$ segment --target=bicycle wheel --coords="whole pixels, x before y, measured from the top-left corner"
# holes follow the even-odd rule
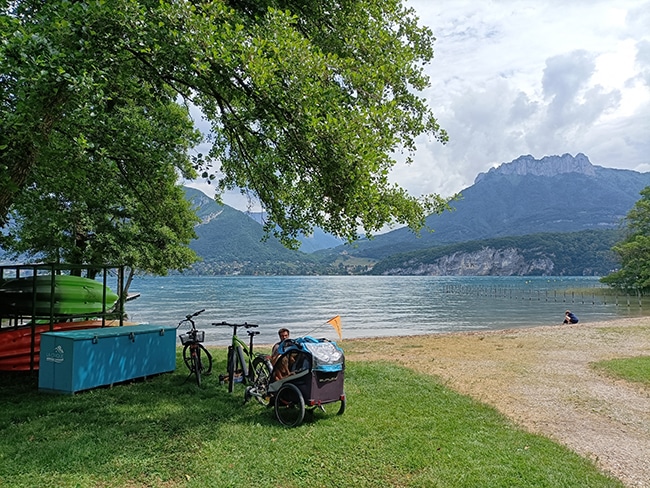
[[[233,392],[230,388],[230,384],[231,384],[233,378],[233,374],[231,374],[232,366],[232,356],[233,358],[232,346],[228,346],[227,354],[226,371],[226,375],[225,380],[228,384],[228,388],[229,392]]]
[[[202,375],[210,375],[212,371],[213,361],[212,356],[208,350],[201,344],[199,344],[202,354],[208,360],[201,360],[202,370]]]
[[[188,369],[192,374],[193,371],[193,366],[191,350],[191,344],[189,343],[184,346],[182,353],[184,363]]]
[[[198,346],[194,348],[192,356],[193,370],[195,375],[197,386],[201,387],[201,381],[202,367],[200,353],[202,348]]]
[[[285,383],[279,390],[275,396],[275,411],[276,417],[281,424],[289,427],[293,427],[301,424],[304,418],[305,410],[304,398],[300,390],[294,385],[290,383]]]
[[[272,366],[269,360],[265,356],[259,355],[252,361],[252,390],[257,401],[261,404],[267,406],[269,403],[269,398],[267,391],[271,376]]]

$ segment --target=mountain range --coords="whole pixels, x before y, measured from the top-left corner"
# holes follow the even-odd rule
[[[594,166],[584,154],[536,158],[526,155],[477,175],[473,185],[463,190],[460,200],[451,203],[455,210],[427,217],[426,224],[433,232],[423,230],[419,238],[406,227],[350,244],[335,245],[339,241],[323,233],[311,238],[313,252],[288,251],[274,237],[264,241],[260,215],[240,212],[227,206],[218,204],[197,190],[185,190],[203,222],[196,228],[199,238],[190,245],[204,260],[192,268],[197,273],[282,274],[345,274],[366,272],[389,274],[606,274],[617,266],[615,257],[610,249],[622,236],[620,229],[622,220],[640,197],[639,192],[650,183],[650,174]]]
[[[463,190],[461,199],[452,203],[453,211],[429,216],[425,222],[433,232],[423,231],[419,239],[406,227],[351,245],[341,246],[330,251],[364,258],[382,259],[395,254],[457,243],[487,239],[543,233],[561,233],[619,228],[622,220],[640,198],[639,192],[650,184],[650,174],[627,170],[606,168],[593,165],[585,155],[581,153],[576,155],[548,156],[538,160],[527,154],[477,176],[473,185]]]
[[[547,156],[537,160],[528,154],[477,175],[473,185],[463,190],[461,198],[451,203],[455,210],[426,218],[427,228],[418,236],[405,227],[351,244],[341,244],[340,240],[319,230],[302,239],[301,251],[288,250],[274,237],[266,239],[261,222],[263,215],[242,212],[226,205],[217,204],[214,199],[193,188],[185,188],[186,197],[192,204],[201,220],[195,229],[198,237],[189,244],[202,259],[185,273],[208,274],[430,274],[575,275],[608,273],[618,265],[610,248],[622,238],[621,222],[640,197],[639,192],[650,184],[650,173],[594,166],[584,154]]]

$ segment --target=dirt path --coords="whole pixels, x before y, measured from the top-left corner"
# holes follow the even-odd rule
[[[620,479],[626,486],[650,488],[650,388],[603,376],[590,367],[590,363],[611,358],[650,355],[650,318],[636,318],[605,322],[564,326],[549,326],[489,332],[374,339],[345,340],[342,344],[349,360],[389,359],[421,372],[438,376],[449,387],[493,406],[529,431],[545,435],[567,446],[576,452],[595,461],[600,468]]]

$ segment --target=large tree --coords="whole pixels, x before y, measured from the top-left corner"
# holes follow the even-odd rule
[[[69,131],[77,118],[90,119],[113,110],[122,83],[148,87],[146,97],[127,89],[128,101],[148,111],[152,99],[163,105],[171,100],[196,104],[210,125],[211,157],[196,163],[204,178],[216,175],[218,193],[237,187],[258,199],[269,214],[268,229],[289,243],[300,232],[310,233],[315,226],[353,240],[361,226],[369,235],[393,221],[419,229],[428,213],[444,209],[446,201],[435,195],[416,198],[388,180],[397,153],[406,152],[408,161],[418,136],[426,134],[443,142],[447,139],[424,100],[415,93],[429,85],[422,68],[433,58],[431,30],[418,25],[414,10],[405,8],[399,0],[352,1],[316,0],[174,0],[0,0],[0,216],[4,219],[17,196],[36,182],[39,167],[49,157],[52,141],[68,137],[68,147],[87,145],[90,138],[85,130]],[[92,142],[94,150],[113,159],[112,148]]]
[[[179,169],[187,176],[194,173],[186,153],[188,141],[199,141],[199,135],[192,127],[185,111],[176,103],[156,104],[153,100],[146,110],[124,102],[127,94],[122,86],[121,98],[117,98],[112,110],[86,117],[75,117],[66,131],[84,134],[84,140],[72,143],[67,137],[54,133],[38,165],[33,169],[34,181],[19,194],[12,207],[12,227],[5,245],[17,254],[34,256],[48,262],[59,262],[100,267],[108,263],[164,275],[168,269],[183,269],[196,260],[196,254],[187,247],[191,239],[196,237],[194,227],[198,219],[177,182]],[[146,86],[133,89],[147,90]]]
[[[640,192],[641,198],[630,211],[626,217],[627,235],[624,240],[611,249],[619,256],[621,264],[620,269],[601,279],[601,281],[617,288],[628,290],[636,290],[642,292],[650,291],[650,187],[646,187]]]
[[[169,87],[161,87],[142,78],[132,76],[128,69],[116,69],[98,76],[93,64],[72,48],[79,40],[65,28],[66,21],[58,19],[29,37],[24,30],[14,31],[17,41],[7,40],[4,51],[6,66],[21,66],[20,76],[4,77],[16,89],[3,91],[6,108],[2,113],[3,124],[7,129],[2,155],[8,170],[32,164],[24,185],[13,196],[11,233],[4,240],[4,247],[22,256],[31,255],[41,260],[99,267],[109,263],[164,275],[168,269],[183,269],[197,259],[187,245],[195,235],[193,227],[197,219],[177,184],[178,176],[191,177],[196,175],[187,151],[201,140],[189,116],[189,110],[177,102],[177,93]],[[65,89],[60,98],[54,91],[37,96],[29,90],[38,85],[27,75],[48,77],[48,70],[57,72],[50,90]],[[76,79],[65,70],[71,66],[89,71]],[[51,129],[39,131],[51,111]],[[36,149],[33,156],[20,152],[31,145]],[[11,179],[4,195],[10,194],[15,181]],[[41,66],[39,74],[32,71],[35,66]]]

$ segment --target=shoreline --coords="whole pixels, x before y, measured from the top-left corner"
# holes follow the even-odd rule
[[[371,336],[345,337],[345,326],[342,327],[343,339],[340,339],[330,332],[328,340],[334,341],[344,349],[349,344],[368,342],[398,340],[415,340],[422,339],[427,340],[435,338],[452,337],[490,336],[494,335],[515,334],[538,331],[559,330],[567,328],[604,327],[624,327],[635,326],[639,323],[650,325],[650,312],[648,315],[617,318],[613,319],[609,318],[597,321],[583,322],[576,324],[564,324],[560,323],[550,324],[548,322],[496,329],[490,328],[471,330],[465,330],[406,334]],[[226,348],[230,341],[223,340],[223,344],[206,340],[205,346],[217,348]],[[255,348],[271,348],[275,342],[255,342]],[[324,334],[308,334],[312,337],[321,338]]]
[[[560,323],[554,324],[544,323],[523,325],[516,327],[509,327],[501,329],[489,329],[434,332],[418,334],[408,334],[385,336],[373,336],[363,337],[343,338],[343,341],[337,340],[337,342],[349,342],[370,341],[392,339],[406,339],[428,337],[426,338],[439,337],[462,336],[514,334],[546,330],[576,329],[590,327],[632,327],[642,325],[650,325],[650,315],[644,316],[627,317],[612,319],[605,319],[597,321],[585,322],[580,322],[576,324],[564,324]]]

